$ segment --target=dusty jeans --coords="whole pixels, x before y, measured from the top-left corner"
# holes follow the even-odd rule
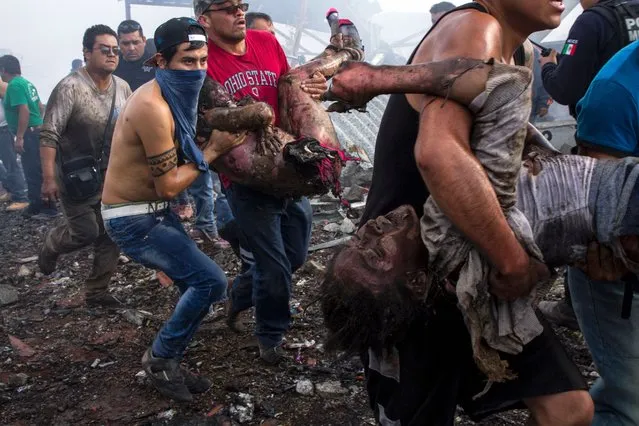
[[[573,306],[581,329],[600,376],[589,391],[595,404],[595,415],[592,424],[596,426],[627,426],[639,424],[639,404],[636,397],[639,380],[639,294],[635,293],[632,300],[631,318],[627,319],[621,318],[622,303],[624,296],[624,283],[620,281],[597,281],[589,279],[582,271],[576,268],[568,268],[568,282],[572,295]]]
[[[52,214],[57,213],[57,209],[53,206],[42,205],[41,190],[43,182],[42,169],[40,155],[40,130],[34,129],[28,129],[24,135],[24,151],[21,155],[21,159],[28,192],[29,203],[30,203],[29,209],[34,215],[44,210]]]
[[[152,346],[153,355],[163,358],[181,358],[210,308],[212,304],[223,301],[226,296],[227,278],[219,266],[199,249],[195,243],[186,233],[177,215],[168,210],[152,214],[145,214],[115,218],[106,221],[107,231],[127,255],[144,266],[165,272],[180,290],[181,296],[172,315],[164,324],[156,336]]]
[[[13,202],[28,202],[27,192],[27,188],[23,171],[22,166],[18,161],[17,154],[14,148],[13,136],[9,131],[7,126],[0,127],[0,158],[6,170],[6,174],[2,182],[5,188],[11,195]]]
[[[290,313],[289,304],[291,293],[292,274],[305,262],[310,239],[312,223],[312,209],[307,199],[280,199],[234,183],[227,191],[231,207],[242,234],[246,239],[246,246],[253,255],[254,263],[249,270],[237,277],[233,285],[232,294],[233,309],[239,311],[255,306],[256,318],[256,335],[260,344],[270,347],[280,344],[290,324]],[[241,242],[241,249],[245,247]]]
[[[63,195],[60,200],[65,220],[50,230],[45,239],[46,249],[59,255],[72,252],[93,244],[94,252],[93,269],[86,281],[86,295],[95,295],[106,291],[111,278],[116,269],[119,255],[119,250],[117,246],[105,232],[101,215],[100,194],[84,202],[77,203],[70,200]]]
[[[196,215],[195,228],[210,235],[211,237],[216,238],[219,236],[215,218],[215,201],[216,197],[214,191],[211,172],[201,173],[188,190],[195,203]]]

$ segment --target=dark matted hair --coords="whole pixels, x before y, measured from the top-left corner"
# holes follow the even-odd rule
[[[253,27],[255,20],[260,19],[264,20],[270,23],[274,23],[272,19],[268,14],[259,12],[248,12],[250,13],[246,13],[245,18],[246,20],[246,24],[248,28],[253,28]]]
[[[165,49],[159,53],[169,64],[177,52],[179,44]],[[207,42],[203,41],[191,41],[189,47],[185,50],[189,51],[199,49],[207,45]],[[197,26],[193,25],[187,29],[187,34],[204,34],[202,27]]]
[[[363,282],[346,281],[335,273],[336,260],[345,247],[335,253],[330,263],[320,288],[322,296],[321,307],[325,325],[328,330],[326,345],[327,350],[338,350],[356,354],[366,352],[369,348],[379,355],[385,350],[389,350],[404,338],[414,321],[426,318],[430,308],[426,302],[426,295],[431,287],[425,273],[410,273],[400,280],[389,281],[381,292],[373,293]],[[419,285],[413,287],[410,283],[418,281]]]
[[[21,75],[21,68],[19,60],[15,56],[11,55],[5,55],[0,58],[0,69],[9,74],[14,75]]]
[[[445,1],[436,4],[431,7],[430,12],[432,14],[446,12],[455,9],[456,6],[449,2]]]
[[[118,37],[115,31],[108,26],[99,24],[101,25],[95,25],[87,29],[84,34],[83,41],[83,48],[89,51],[93,50],[94,45],[97,37],[101,35],[112,35],[117,39]]]

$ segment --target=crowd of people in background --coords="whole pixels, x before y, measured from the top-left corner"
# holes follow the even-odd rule
[[[211,382],[186,370],[179,361],[211,305],[229,298],[226,323],[233,331],[241,331],[240,313],[255,307],[255,332],[262,362],[273,365],[288,361],[282,345],[290,323],[291,275],[305,263],[311,235],[312,211],[308,198],[280,198],[237,184],[207,166],[238,142],[221,136],[202,150],[194,146],[193,107],[205,76],[231,88],[233,99],[251,97],[279,111],[278,80],[291,69],[269,14],[247,13],[249,5],[239,0],[194,0],[194,18],[175,18],[160,26],[151,41],[138,21],[124,20],[115,31],[104,24],[87,28],[82,41],[83,58],[74,60],[69,74],[58,83],[45,106],[14,55],[0,56],[0,202],[8,202],[4,210],[51,223],[38,255],[41,273],[52,274],[60,256],[93,245],[93,267],[85,282],[86,305],[111,309],[125,306],[108,291],[121,250],[134,260],[152,269],[181,290],[178,305],[143,355],[142,364],[157,390],[175,400],[188,401],[211,386]],[[639,380],[639,286],[636,276],[604,259],[614,257],[602,247],[594,247],[587,266],[567,268],[565,300],[540,303],[541,314],[553,324],[581,330],[601,376],[590,391],[545,321],[543,334],[515,358],[517,380],[492,386],[475,398],[485,383],[472,364],[472,354],[466,346],[450,359],[442,348],[456,331],[463,336],[466,330],[455,307],[441,309],[437,318],[410,331],[393,359],[402,366],[402,381],[383,366],[390,359],[362,353],[371,401],[378,423],[451,425],[458,404],[477,420],[498,411],[526,405],[539,425],[639,425],[639,404],[636,397]],[[521,62],[515,53],[529,33],[556,27],[557,10],[545,0],[477,0],[461,7],[443,1],[430,8],[433,26],[408,61],[409,65],[484,52],[512,65],[533,66],[531,123],[544,120],[553,101],[568,106],[576,121],[576,154],[599,158],[639,157],[639,42],[633,40],[628,22],[639,16],[639,0],[580,0],[585,10],[572,27],[563,52],[522,49]],[[501,265],[501,280],[515,286],[531,278],[530,261],[506,222],[490,221],[498,202],[484,193],[469,150],[450,146],[467,147],[472,121],[469,111],[456,104],[427,102],[426,96],[394,94],[389,103],[377,139],[373,181],[362,223],[409,203],[419,212],[429,194],[448,207],[455,205],[459,224],[476,223],[468,214],[485,219],[486,228],[468,229],[468,237],[483,249],[494,265]],[[207,254],[232,249],[242,263],[240,275],[229,278]],[[272,73],[274,84],[247,84],[242,87],[224,83],[256,71]],[[327,81],[315,78],[306,84],[308,91],[327,91]],[[624,304],[634,307],[630,320],[619,315]],[[195,215],[193,228],[187,233],[181,222]],[[179,148],[192,143],[192,153]],[[457,176],[465,175],[462,188]]]

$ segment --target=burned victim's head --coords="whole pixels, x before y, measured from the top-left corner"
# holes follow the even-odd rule
[[[386,349],[399,341],[413,320],[426,313],[427,306],[425,300],[430,288],[430,281],[425,269],[427,260],[425,250],[421,242],[418,217],[411,207],[403,206],[385,215],[366,223],[349,243],[335,255],[322,284],[322,307],[325,323],[329,331],[328,348],[357,352],[372,348],[376,351]]]

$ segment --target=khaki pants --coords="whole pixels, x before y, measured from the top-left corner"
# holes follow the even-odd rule
[[[119,255],[119,250],[117,246],[105,232],[101,212],[100,195],[80,203],[72,201],[62,195],[61,202],[65,220],[49,231],[45,239],[45,245],[48,250],[59,255],[72,252],[93,244],[94,248],[94,257],[92,271],[86,281],[86,295],[98,294],[106,291],[111,278],[116,269]]]

